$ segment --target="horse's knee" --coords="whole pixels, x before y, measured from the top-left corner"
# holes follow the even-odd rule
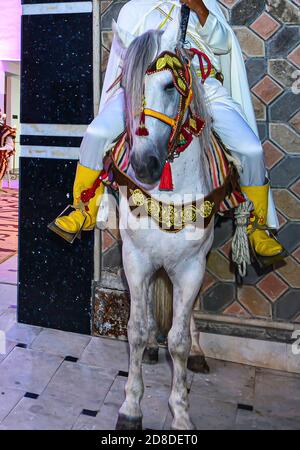
[[[191,337],[188,329],[178,330],[172,327],[168,335],[168,348],[170,353],[172,357],[177,357],[181,359],[184,359],[188,357],[191,345]]]
[[[146,321],[141,322],[143,323],[138,323],[135,321],[129,321],[127,329],[128,339],[131,346],[138,347],[146,347],[148,340],[149,333]]]

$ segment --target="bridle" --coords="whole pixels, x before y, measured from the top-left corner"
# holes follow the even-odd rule
[[[135,134],[147,136],[148,132],[145,125],[145,116],[153,117],[165,123],[171,127],[171,131],[168,143],[168,155],[167,160],[171,162],[190,144],[193,135],[199,137],[205,126],[205,121],[191,110],[191,104],[193,97],[193,80],[191,70],[191,61],[183,57],[177,47],[174,53],[169,51],[164,51],[151,63],[146,72],[148,76],[163,71],[167,70],[171,72],[175,88],[180,94],[179,106],[175,117],[170,117],[163,113],[146,107],[146,101],[144,97],[141,110],[140,123]],[[200,69],[202,76],[202,83],[209,76],[212,67],[209,59],[203,52],[193,48],[188,51],[198,56]],[[202,57],[207,61],[207,69],[205,72]],[[188,114],[184,122],[187,110]]]

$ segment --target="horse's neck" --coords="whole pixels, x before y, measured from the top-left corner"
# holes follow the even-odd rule
[[[197,198],[207,194],[210,190],[209,176],[207,174],[207,164],[205,155],[200,154],[203,150],[200,147],[199,139],[194,138],[189,146],[185,151],[181,153],[179,157],[175,159],[171,165],[172,174],[174,189],[172,192],[166,192],[167,195],[178,194],[183,200],[183,196],[187,194],[193,196],[193,198]],[[142,184],[135,178],[135,175],[130,165],[128,175],[131,177],[140,185],[152,195],[158,194],[161,195],[162,193],[159,189],[159,182],[155,186]]]
[[[208,182],[206,158],[201,152],[203,151],[200,147],[199,139],[194,138],[189,147],[176,158],[172,164],[172,172],[174,188],[174,193],[183,194],[192,194],[198,196],[202,194],[206,195],[209,191],[210,187]]]

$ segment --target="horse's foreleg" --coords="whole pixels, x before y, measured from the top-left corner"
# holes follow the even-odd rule
[[[154,304],[154,296],[155,280],[153,279],[149,285],[147,307],[148,334],[148,340],[147,345],[144,352],[143,358],[143,362],[147,364],[154,364],[158,362],[158,355],[159,349],[157,341],[157,321],[155,317]]]
[[[174,288],[173,301],[173,320],[172,327],[168,335],[168,346],[173,362],[173,376],[172,389],[169,401],[169,405],[173,416],[172,429],[195,429],[188,412],[189,407],[186,376],[187,378],[187,362],[191,347],[191,342],[190,323],[194,301],[200,287],[204,271],[205,261],[202,265],[197,262],[190,264],[188,269],[181,267],[178,271],[178,277],[172,279]]]
[[[134,430],[142,428],[142,413],[140,405],[144,390],[142,375],[142,361],[143,353],[148,341],[147,304],[147,298],[149,282],[149,277],[146,265],[144,262],[137,261],[132,252],[128,251],[127,255],[124,259],[124,267],[130,290],[131,301],[130,312],[130,317],[127,329],[128,339],[130,350],[129,372],[125,390],[126,395],[125,400],[120,409],[116,429],[121,430]],[[125,246],[123,244],[123,255]]]
[[[209,373],[209,367],[206,361],[205,356],[201,348],[199,340],[200,338],[200,332],[197,330],[193,314],[192,312],[190,324],[190,329],[192,342],[191,351],[189,356],[187,365],[188,369],[196,373]]]

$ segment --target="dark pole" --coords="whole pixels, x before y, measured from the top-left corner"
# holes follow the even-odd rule
[[[180,41],[182,44],[182,45],[186,44],[186,35],[188,24],[190,12],[190,8],[185,4],[184,3],[181,7],[181,36]]]

